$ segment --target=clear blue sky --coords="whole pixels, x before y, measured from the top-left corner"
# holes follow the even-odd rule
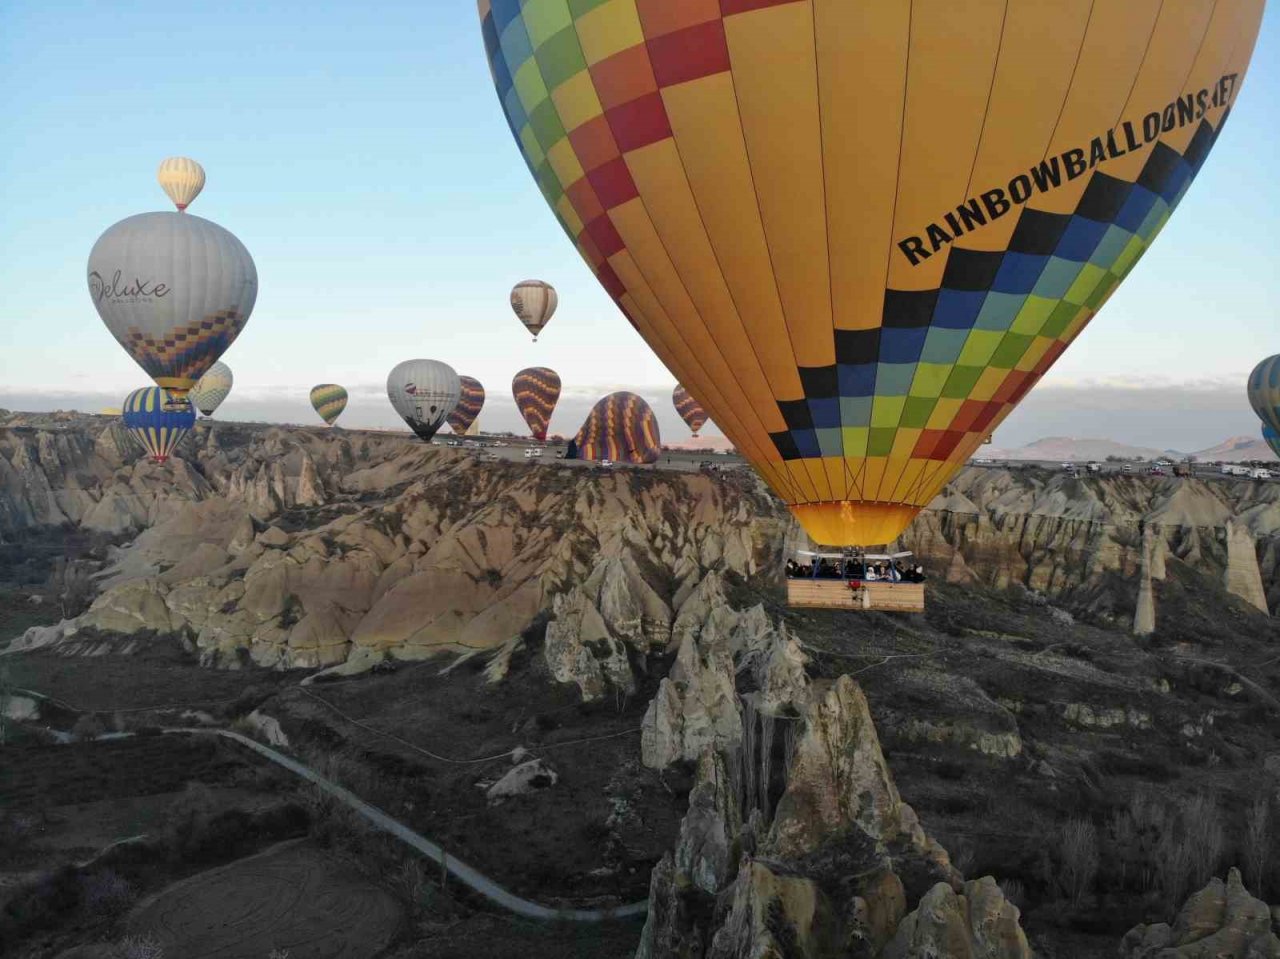
[[[499,399],[517,368],[542,362],[555,367],[586,396],[624,385],[643,391],[672,432],[675,420],[663,398],[673,379],[620,316],[561,233],[518,156],[493,93],[472,0],[418,0],[412,3],[84,2],[8,0],[0,5],[0,88],[7,92],[0,127],[0,317],[6,331],[0,362],[0,398],[39,390],[119,395],[145,379],[102,328],[84,287],[88,248],[107,226],[138,211],[168,207],[153,177],[161,157],[195,156],[207,169],[210,182],[192,210],[233,230],[253,253],[261,278],[261,297],[246,332],[225,358],[235,371],[240,402],[286,396],[301,409],[306,389],[320,380],[350,384],[374,401],[392,364],[411,355],[441,358],[483,381]],[[1047,379],[1064,393],[1093,377],[1117,384],[1236,386],[1260,356],[1280,350],[1280,284],[1277,104],[1280,100],[1280,11],[1272,5],[1241,97],[1223,136],[1188,197],[1152,251]],[[536,347],[523,337],[505,301],[513,282],[545,277],[562,292],[562,310]],[[1046,432],[1024,417],[1010,423],[1024,442]],[[1252,428],[1247,408],[1234,432]]]

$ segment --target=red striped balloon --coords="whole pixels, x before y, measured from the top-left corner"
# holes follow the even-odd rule
[[[447,418],[449,424],[454,434],[460,435],[466,433],[478,416],[485,402],[485,391],[482,385],[477,379],[467,376],[459,376],[461,387],[459,402]]]
[[[513,395],[517,406],[535,439],[545,442],[549,422],[561,392],[561,379],[554,370],[544,367],[522,369],[514,378],[512,384]]]
[[[677,384],[673,393],[673,403],[677,412],[689,427],[693,436],[697,437],[700,430],[705,424],[708,418],[706,413],[701,406],[688,392],[682,385]]]

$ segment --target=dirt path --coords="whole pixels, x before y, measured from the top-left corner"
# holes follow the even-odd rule
[[[437,845],[339,785],[325,778],[314,770],[279,752],[243,735],[224,729],[172,729],[165,732],[221,736],[247,747],[277,765],[312,783],[326,793],[342,802],[377,828],[391,835],[438,864],[443,864],[450,874],[490,901],[518,915],[533,919],[584,922],[598,922],[644,915],[647,910],[647,900],[604,909],[576,909],[548,906],[522,898],[499,885],[472,867],[447,854]]]
[[[402,921],[401,910],[391,895],[349,872],[308,842],[295,841],[275,846],[266,852],[199,874],[169,887],[137,908],[127,924],[134,933],[153,936],[165,949],[165,953],[191,959],[238,959],[268,956],[274,950],[287,950],[293,959],[371,959],[389,946]]]

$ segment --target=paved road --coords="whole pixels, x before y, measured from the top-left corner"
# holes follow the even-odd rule
[[[643,916],[647,911],[647,901],[640,901],[606,909],[574,909],[548,906],[522,898],[499,885],[472,867],[447,854],[437,845],[339,785],[325,778],[314,770],[279,752],[248,737],[223,729],[176,728],[164,730],[168,733],[213,735],[232,740],[252,750],[273,763],[312,783],[324,792],[345,804],[377,828],[393,836],[431,860],[444,866],[451,875],[488,900],[516,914],[532,919],[583,922],[596,922]]]

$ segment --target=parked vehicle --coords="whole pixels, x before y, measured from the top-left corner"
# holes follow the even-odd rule
[[[1100,473],[1102,469],[1101,463],[1096,462],[1090,462],[1087,467],[1089,473]]]
[[[610,469],[614,467],[614,463],[611,459],[600,460],[599,467],[606,469]]]
[[[1132,464],[1124,464],[1122,467],[1121,472],[1125,474],[1134,474],[1134,468]]]
[[[1166,476],[1166,471],[1160,464],[1153,464],[1148,471],[1149,475],[1156,476]]]
[[[527,448],[522,455],[527,459],[541,458],[543,452],[541,448]]]
[[[1269,469],[1263,468],[1257,468],[1252,470],[1250,475],[1252,479],[1261,480],[1267,480],[1272,479],[1272,473]]]

